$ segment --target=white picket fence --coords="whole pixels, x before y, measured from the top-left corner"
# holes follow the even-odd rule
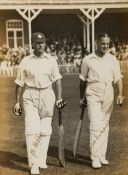
[[[60,73],[65,74],[78,74],[79,72],[79,68],[74,66],[75,65],[59,65]],[[128,60],[124,60],[126,61],[119,61],[120,66],[122,74],[123,73],[127,73],[128,71]]]
[[[61,74],[79,74],[80,70],[80,68],[78,67],[73,66],[75,65],[59,65],[59,69]],[[6,67],[6,68],[2,70],[1,68],[0,71],[0,76],[16,76],[17,70],[17,66],[13,67],[8,67],[10,68]],[[128,73],[128,60],[124,61],[119,61],[122,74],[123,73]]]
[[[79,68],[74,66],[75,65],[59,65],[59,70],[61,74],[79,74],[79,70],[81,70]],[[16,76],[17,72],[18,66],[11,66],[9,67],[0,67],[0,76],[8,76],[13,77],[11,76]]]
[[[125,61],[119,61],[122,74],[123,73],[124,73],[128,72],[128,60],[123,60]]]
[[[60,72],[63,74],[76,74],[74,73],[78,74],[79,72],[79,68],[74,66],[75,65],[59,65]],[[127,73],[128,71],[128,60],[124,60],[126,61],[119,61],[120,66],[122,74],[123,73]]]
[[[61,74],[79,74],[79,67],[75,67],[74,65],[59,65],[59,69]]]

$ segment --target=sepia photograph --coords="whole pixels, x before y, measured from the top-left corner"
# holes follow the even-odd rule
[[[128,175],[128,107],[128,13],[128,0],[0,0],[0,99],[1,103],[0,108],[0,175]]]

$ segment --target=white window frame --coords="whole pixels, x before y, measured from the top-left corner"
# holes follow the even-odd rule
[[[14,38],[13,36],[14,42],[14,48],[17,49],[18,48],[17,43],[17,38],[16,33],[17,31],[21,31],[22,33],[22,37],[20,37],[22,40],[22,46],[24,49],[24,31],[23,20],[13,19],[9,20],[7,20],[6,23],[6,41],[8,48],[9,46],[9,39],[8,32],[10,31],[14,32]],[[15,24],[18,23],[22,26],[20,27],[16,27]],[[8,27],[9,22],[11,24],[13,25],[10,27]]]

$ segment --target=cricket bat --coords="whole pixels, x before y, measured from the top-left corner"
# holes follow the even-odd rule
[[[86,106],[82,106],[80,118],[78,123],[76,132],[73,145],[73,154],[75,158],[76,156],[76,155],[78,147],[80,136],[82,123],[84,115],[85,107]]]
[[[65,167],[65,161],[64,146],[64,128],[62,120],[62,110],[59,109],[58,112],[59,110],[59,125],[58,123],[59,127],[58,125],[59,129],[59,159],[60,165],[61,167]]]

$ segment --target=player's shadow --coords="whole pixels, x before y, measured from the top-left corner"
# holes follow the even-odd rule
[[[1,151],[0,152],[0,166],[21,171],[26,172],[28,171],[28,168],[26,167],[27,163],[27,158],[25,157],[23,157],[11,152]],[[73,154],[71,150],[65,149],[65,159],[66,163],[81,164],[79,165],[89,166],[89,167],[91,166],[91,162],[90,158],[82,155],[77,154],[76,158],[73,157]],[[56,157],[54,158],[58,159],[58,147],[54,146],[50,146],[49,148],[48,155],[52,157]],[[54,163],[49,163],[49,165],[55,166],[59,166],[59,159],[58,161],[58,165],[57,165]]]
[[[86,166],[89,166],[90,168],[91,164],[91,160],[89,156],[85,156],[78,154],[77,153],[76,158],[74,158],[73,153],[71,150],[65,149],[65,161],[68,163],[78,164]],[[52,146],[50,146],[49,150],[48,155],[54,157],[58,159],[58,147]],[[57,165],[51,164],[49,164],[55,166]]]
[[[9,168],[17,170],[24,171],[24,172],[28,171],[28,169],[24,167],[22,167],[24,166],[19,164],[21,163],[27,164],[27,159],[26,157],[22,157],[16,154],[11,152],[1,151],[0,152],[0,166]]]

